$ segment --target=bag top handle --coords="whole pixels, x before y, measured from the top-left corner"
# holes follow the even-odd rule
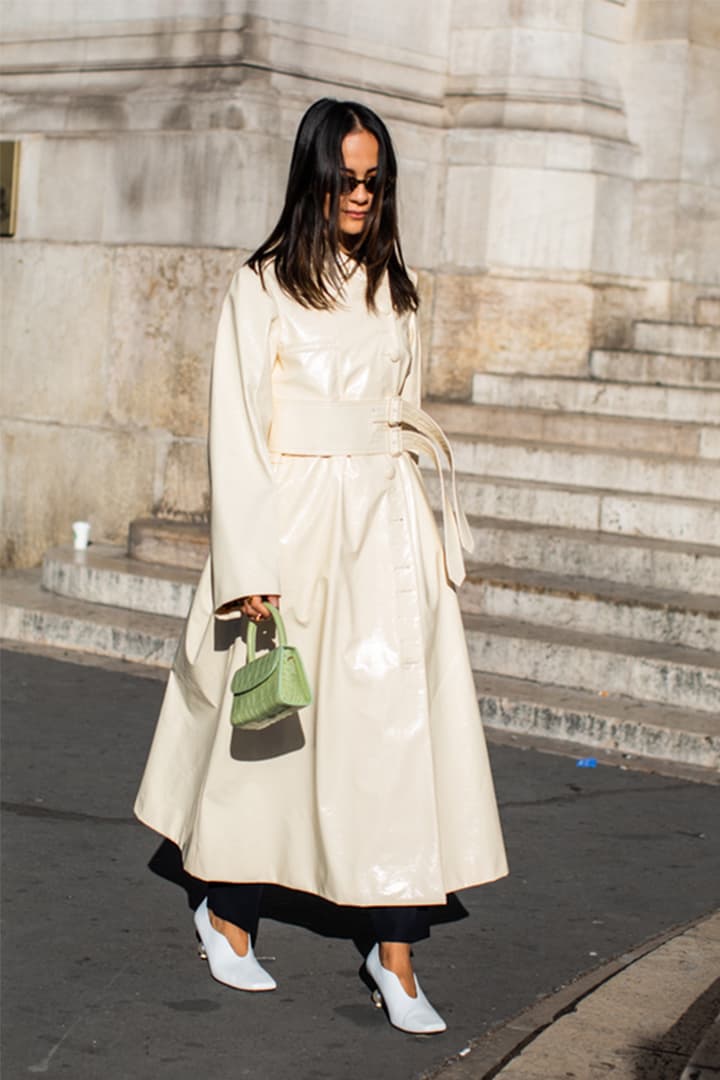
[[[287,644],[287,637],[284,622],[279,611],[273,604],[268,601],[263,601],[271,612],[275,622],[278,632],[278,641],[279,645],[283,646]],[[249,620],[247,636],[247,663],[251,662],[255,659],[256,651],[256,643],[257,623]]]

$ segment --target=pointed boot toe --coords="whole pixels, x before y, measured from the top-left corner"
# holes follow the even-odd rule
[[[447,1025],[428,1000],[415,977],[416,997],[412,997],[406,993],[398,977],[392,972],[382,966],[379,954],[379,946],[376,944],[368,955],[365,962],[366,970],[377,988],[373,996],[375,1002],[383,1004],[391,1024],[400,1030],[415,1034],[435,1034],[447,1030]]]
[[[277,985],[270,974],[260,965],[255,957],[251,942],[245,956],[238,955],[223,934],[213,928],[211,923],[206,898],[194,913],[194,924],[204,950],[212,976],[218,981],[234,988],[253,992],[275,990]]]

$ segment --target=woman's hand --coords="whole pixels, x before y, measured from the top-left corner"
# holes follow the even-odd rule
[[[243,614],[256,622],[262,619],[270,618],[271,614],[263,601],[266,600],[279,607],[280,595],[271,595],[263,597],[259,595],[254,595],[228,602],[217,609],[216,614],[218,618],[230,618]]]
[[[267,600],[276,607],[279,607],[280,595],[270,595],[263,597],[259,595],[244,597],[240,602],[240,610],[251,620],[256,621],[273,617],[270,611],[262,600]]]

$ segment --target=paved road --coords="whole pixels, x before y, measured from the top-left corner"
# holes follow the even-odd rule
[[[353,939],[365,933],[362,920],[276,890],[270,896],[257,951],[281,984],[276,993],[251,997],[214,984],[195,952],[187,895],[177,885],[148,868],[159,839],[132,820],[131,806],[162,693],[162,683],[135,675],[9,651],[3,654],[4,826],[3,1079],[18,1080],[38,1073],[77,1080],[288,1080],[413,1080],[433,1071],[467,1042],[572,978],[669,927],[701,915],[717,904],[720,875],[720,788],[611,768],[581,769],[569,758],[497,746],[492,754],[512,873],[505,881],[459,894],[456,913],[464,908],[470,917],[436,926],[431,941],[417,948],[418,967],[424,986],[449,1023],[449,1032],[434,1038],[407,1037],[390,1029],[357,976],[361,958]]]

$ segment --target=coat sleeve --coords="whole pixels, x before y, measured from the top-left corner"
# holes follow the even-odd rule
[[[210,525],[213,605],[216,615],[221,607],[249,594],[272,595],[281,593],[279,577],[279,539],[275,487],[267,440],[272,418],[271,372],[275,354],[277,312],[274,302],[251,267],[242,267],[235,273],[222,304],[213,358],[210,395],[209,454],[211,498]],[[218,617],[239,616],[235,613]]]
[[[421,408],[422,384],[422,354],[417,313],[413,312],[408,317],[408,340],[410,355],[410,364],[401,391],[401,397],[417,408]]]

